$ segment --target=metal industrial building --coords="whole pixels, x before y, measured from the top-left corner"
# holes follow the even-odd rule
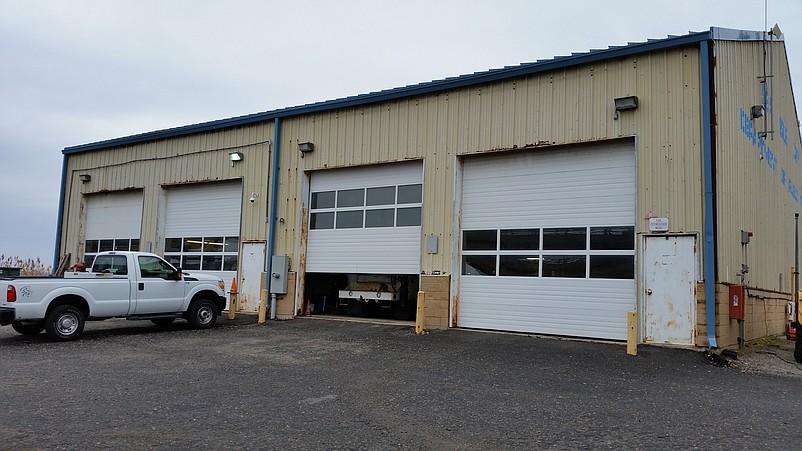
[[[141,249],[159,253],[187,270],[212,271],[239,282],[242,309],[255,310],[274,256],[289,256],[288,291],[277,298],[276,317],[291,318],[313,308],[324,312],[338,301],[336,287],[354,275],[394,275],[404,282],[404,301],[413,302],[418,289],[426,293],[426,326],[472,328],[619,340],[627,338],[627,312],[637,312],[639,342],[715,347],[736,344],[740,325],[729,313],[729,286],[746,284],[745,339],[784,332],[793,288],[794,213],[802,209],[799,120],[794,101],[784,41],[776,26],[773,33],[712,28],[708,31],[567,56],[362,95],[153,132],[65,148],[56,256],[82,262],[107,249]]]

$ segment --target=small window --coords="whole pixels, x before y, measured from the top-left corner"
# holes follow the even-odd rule
[[[128,251],[130,248],[130,240],[126,239],[118,239],[114,240],[114,250],[117,251]]]
[[[539,277],[539,265],[541,258],[539,255],[501,255],[499,265],[499,276]]]
[[[181,268],[187,270],[200,270],[201,266],[201,255],[184,255],[182,258],[182,263]]]
[[[102,273],[110,273],[114,275],[127,275],[127,258],[122,255],[103,255],[95,258],[95,263],[92,269],[93,272]]]
[[[321,213],[312,213],[310,219],[310,229],[334,229],[334,212],[323,212]]]
[[[497,230],[475,230],[473,231],[463,231],[463,238],[462,249],[467,251],[472,250],[497,250]]]
[[[312,193],[311,198],[311,208],[313,209],[334,208],[335,204],[335,191],[328,191],[322,192]]]
[[[130,250],[133,251],[139,251],[140,249],[140,240],[138,239],[132,239],[130,242]]]
[[[99,240],[87,240],[85,243],[85,253],[95,253],[99,252]]]
[[[99,249],[100,252],[111,251],[115,250],[114,249],[114,240],[110,239],[106,240],[100,240]]]
[[[181,252],[182,238],[167,238],[165,241],[165,252]]]
[[[226,237],[224,243],[225,241],[224,251],[227,252],[238,252],[239,250],[239,239],[238,235],[233,237]]]
[[[349,190],[341,190],[337,192],[337,208],[346,207],[353,207],[364,206],[364,197],[365,189],[351,189]]]
[[[586,278],[586,255],[548,255],[543,257],[543,277]]]
[[[238,257],[235,255],[225,255],[223,261],[223,271],[237,271],[238,261]]]
[[[634,234],[634,227],[590,227],[590,250],[634,250],[635,235]]]
[[[548,250],[587,250],[586,237],[586,228],[582,228],[565,228],[543,229],[543,249]]]
[[[188,238],[184,238],[183,243],[183,252],[202,252],[202,247],[203,241],[201,237],[192,237]]]
[[[181,256],[177,255],[166,255],[165,258],[170,264],[177,268],[181,267]]]
[[[387,186],[389,187],[367,188],[366,206],[391,205],[395,203],[395,193],[396,189],[395,186]]]
[[[630,255],[592,255],[590,258],[590,278],[620,279],[634,279],[634,256]]]
[[[464,255],[462,259],[462,275],[496,276],[496,255]]]
[[[395,218],[395,210],[391,208],[389,209],[366,210],[365,215],[365,227],[393,227]]]
[[[206,237],[203,242],[203,253],[218,253],[222,252],[225,244],[222,237]]]
[[[222,253],[219,255],[204,255],[202,258],[202,265],[201,269],[205,271],[220,271],[222,267],[223,259]]]
[[[500,250],[538,250],[540,242],[540,229],[512,229],[510,230],[500,230]]]
[[[409,226],[421,226],[421,207],[412,207],[410,208],[397,208],[397,215],[396,224],[398,227]]]
[[[359,228],[363,228],[363,210],[357,210],[355,211],[341,211],[337,212],[336,219],[336,229]]]
[[[418,203],[422,202],[422,184],[416,184],[414,185],[404,185],[398,186],[398,197],[397,204]]]

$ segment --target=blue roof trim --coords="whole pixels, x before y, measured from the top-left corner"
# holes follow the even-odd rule
[[[606,49],[596,50],[564,56],[557,56],[552,59],[495,69],[402,87],[342,98],[213,121],[145,133],[64,148],[63,154],[71,154],[120,146],[253,124],[283,118],[331,110],[346,108],[483,84],[560,69],[573,66],[685,46],[696,45],[702,41],[713,39],[714,35],[723,29],[711,28],[710,32],[694,32],[681,36],[670,36],[664,39],[635,43],[629,43],[625,46],[612,46]]]

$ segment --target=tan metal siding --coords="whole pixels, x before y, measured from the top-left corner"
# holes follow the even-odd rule
[[[65,215],[62,253],[71,252],[74,260],[82,254],[81,207],[83,194],[139,188],[144,190],[144,203],[141,239],[143,248],[148,241],[153,242],[153,250],[160,252],[164,243],[157,242],[158,212],[162,186],[176,184],[240,179],[244,180],[243,218],[240,239],[265,239],[268,191],[268,171],[271,146],[267,141],[272,139],[273,123],[256,125],[146,143],[106,150],[75,154],[68,157]],[[244,160],[232,167],[227,154],[232,151],[240,151],[245,155]],[[78,179],[78,174],[89,174],[93,178],[84,185]],[[252,204],[247,200],[251,192],[259,193],[258,201]]]
[[[715,80],[717,87],[717,142],[716,163],[718,176],[716,181],[718,224],[717,248],[718,252],[718,278],[723,282],[738,282],[737,274],[743,261],[740,233],[741,229],[753,231],[755,235],[747,249],[751,270],[747,277],[748,285],[770,290],[790,292],[793,262],[794,213],[802,210],[789,191],[789,179],[798,189],[802,189],[802,163],[794,158],[794,143],[802,153],[797,114],[792,92],[784,42],[771,43],[774,63],[772,68],[767,59],[767,71],[775,76],[768,81],[773,84],[773,122],[768,125],[775,132],[765,140],[773,158],[766,151],[760,159],[760,150],[742,130],[741,109],[749,116],[750,106],[761,104],[761,89],[759,76],[763,75],[763,43],[717,41]],[[763,119],[746,121],[747,128],[753,123],[755,133],[763,129]],[[779,125],[781,116],[787,128],[787,144],[781,139]],[[783,184],[782,169],[786,171],[787,180]],[[776,158],[775,170],[768,164]]]
[[[305,171],[424,158],[424,234],[440,235],[440,252],[433,255],[423,253],[422,269],[428,273],[434,270],[450,273],[455,164],[458,156],[492,151],[603,140],[636,135],[639,186],[637,229],[647,230],[646,214],[671,218],[671,230],[701,232],[703,215],[698,48],[692,47],[587,65],[538,75],[419,97],[287,119],[282,122],[281,160],[283,168],[279,198],[299,199]],[[301,220],[300,211],[291,201],[279,206],[279,216],[288,218],[279,234],[277,253],[290,253],[297,247]],[[613,98],[633,94],[639,96],[641,108],[623,113],[618,121],[613,119]],[[297,147],[297,142],[314,141],[316,150],[301,160]]]

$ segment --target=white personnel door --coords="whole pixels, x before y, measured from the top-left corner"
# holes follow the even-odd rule
[[[692,235],[662,235],[660,236],[645,236],[642,249],[644,325],[643,334],[643,342],[682,345],[695,345],[696,320],[695,309],[696,237]]]
[[[260,300],[262,275],[265,269],[265,253],[266,247],[264,242],[247,242],[242,245],[241,282],[238,288],[238,301],[240,309],[248,311],[254,311],[258,310]]]

